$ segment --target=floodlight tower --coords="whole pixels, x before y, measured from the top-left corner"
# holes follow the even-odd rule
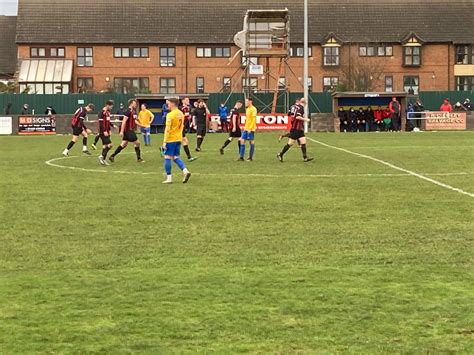
[[[243,30],[236,34],[234,38],[234,43],[242,49],[242,54],[246,59],[244,73],[247,83],[251,74],[260,75],[264,74],[267,84],[272,76],[276,80],[277,86],[274,91],[274,96],[272,110],[275,113],[279,90],[279,79],[285,68],[289,55],[290,48],[289,41],[289,18],[288,9],[282,10],[248,10],[244,19]],[[278,74],[274,76],[270,68],[270,58],[277,58],[279,61]],[[266,66],[258,65],[250,62],[250,58],[265,59]]]

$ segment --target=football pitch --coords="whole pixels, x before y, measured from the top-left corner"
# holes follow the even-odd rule
[[[173,165],[174,185],[163,186],[163,162],[158,150],[163,136],[152,135],[152,147],[143,147],[144,164],[136,164],[133,148],[128,146],[111,167],[99,167],[96,150],[91,158],[81,154],[81,144],[76,144],[67,159],[60,155],[71,137],[0,137],[0,353],[56,352],[159,353],[178,352],[329,353],[342,352],[365,353],[401,352],[414,353],[471,352],[474,347],[474,275],[473,271],[474,207],[474,132],[425,133],[394,134],[309,134],[308,153],[316,160],[303,164],[299,148],[291,148],[282,165],[275,156],[283,146],[272,133],[257,133],[255,162],[237,162],[237,144],[233,142],[222,157],[218,152],[226,136],[220,133],[207,136],[198,160],[187,165],[193,174],[188,185],[183,185],[177,167]],[[191,146],[195,145],[195,136],[190,136]]]

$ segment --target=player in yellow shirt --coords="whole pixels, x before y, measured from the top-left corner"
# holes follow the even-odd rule
[[[246,141],[249,141],[250,145],[249,158],[248,156],[247,161],[253,161],[254,152],[255,148],[254,139],[255,133],[257,126],[257,109],[253,106],[253,102],[252,98],[247,98],[245,102],[246,106],[246,120],[244,128],[242,135],[240,139],[240,156],[239,161],[244,161],[245,147]]]
[[[151,123],[153,122],[154,118],[154,114],[149,110],[148,109],[146,104],[142,104],[141,106],[141,110],[138,115],[138,125],[139,123],[141,129],[141,133],[143,134],[145,146],[147,146],[151,145]]]
[[[179,98],[172,98],[168,100],[170,112],[166,115],[166,125],[164,135],[163,149],[164,153],[165,163],[166,179],[163,184],[172,184],[171,165],[172,167],[171,160],[173,160],[176,164],[184,173],[183,183],[188,183],[191,174],[183,162],[180,158],[180,149],[183,138],[183,132],[185,117],[182,111],[178,110]]]

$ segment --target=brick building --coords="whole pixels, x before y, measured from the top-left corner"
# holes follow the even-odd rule
[[[115,90],[119,92],[135,91],[159,93],[185,93],[217,92],[232,87],[240,91],[244,85],[260,90],[276,88],[279,84],[295,92],[302,92],[303,60],[303,1],[263,0],[241,0],[237,1],[215,0],[122,0],[114,2],[102,0],[19,0],[16,43],[18,51],[18,67],[20,87],[38,93],[97,91]],[[474,0],[309,0],[310,24],[309,38],[310,46],[310,85],[312,91],[330,90],[339,85],[348,86],[352,89],[389,91],[474,90]],[[241,77],[242,64],[246,59],[239,56],[230,63],[238,49],[233,43],[233,35],[242,29],[243,19],[247,9],[271,9],[289,8],[292,50],[288,68],[282,76],[264,80],[262,76]],[[273,58],[267,63],[262,57],[260,63],[274,68],[277,64]]]

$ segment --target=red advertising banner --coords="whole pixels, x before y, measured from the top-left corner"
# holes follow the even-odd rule
[[[257,115],[257,131],[274,131],[289,130],[291,127],[291,123],[290,119],[287,114],[271,113],[273,114],[261,114]],[[246,120],[245,114],[241,114],[240,121],[240,125],[242,129],[245,124],[245,118]],[[211,115],[211,121],[220,122],[220,118],[216,115]]]
[[[425,129],[429,131],[438,130],[467,130],[467,122],[466,113],[462,112],[456,112],[452,113],[446,112],[426,112],[426,118]]]
[[[18,135],[52,135],[56,134],[56,124],[54,116],[20,116],[18,123]]]

